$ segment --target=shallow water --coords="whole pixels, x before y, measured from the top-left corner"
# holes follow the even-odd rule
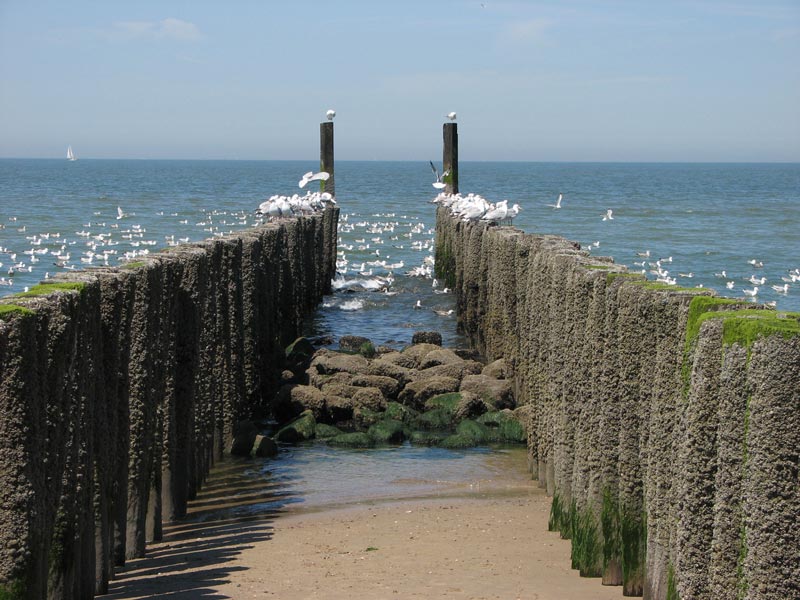
[[[406,445],[359,450],[336,448],[317,442],[293,447],[284,445],[275,459],[228,460],[213,468],[203,493],[217,498],[202,504],[193,503],[190,519],[198,521],[244,518],[275,512],[314,512],[343,506],[409,499],[449,497],[473,497],[489,495],[530,493],[536,487],[527,470],[527,450],[522,447],[482,447],[466,450],[454,450]]]

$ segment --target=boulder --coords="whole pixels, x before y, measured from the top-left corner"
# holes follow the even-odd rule
[[[417,418],[416,425],[420,430],[429,431],[436,431],[451,430],[453,423],[453,412],[445,408],[436,408],[423,413]]]
[[[416,380],[442,376],[451,377],[455,378],[460,382],[465,375],[472,374],[479,374],[483,366],[482,364],[475,361],[462,361],[450,364],[442,364],[429,367],[419,371]]]
[[[303,441],[313,439],[315,432],[316,421],[311,410],[306,410],[296,419],[279,430],[275,437],[279,442],[290,443],[294,444]]]
[[[460,399],[454,410],[454,421],[459,422],[469,419],[473,420],[494,409],[492,406],[482,398],[471,392],[465,391],[460,393]]]
[[[387,444],[401,444],[407,437],[406,427],[402,422],[392,419],[383,419],[370,427],[367,433],[376,443]]]
[[[467,391],[472,392],[486,401],[497,409],[510,408],[514,408],[515,404],[512,390],[510,382],[506,380],[499,380],[482,374],[480,375],[468,375],[463,378],[460,385],[460,391]]]
[[[390,377],[396,380],[401,388],[416,378],[417,372],[413,369],[404,367],[386,360],[384,356],[382,358],[371,361],[365,373],[371,375]],[[393,353],[400,356],[400,353]]]
[[[410,406],[417,410],[424,405],[425,401],[437,395],[458,390],[459,384],[457,379],[449,377],[433,377],[431,378],[412,382],[407,385],[398,396],[398,400],[403,404]]]
[[[233,435],[229,448],[229,454],[236,456],[249,456],[257,435],[257,429],[255,425],[252,421],[240,421],[234,424]]]
[[[368,365],[367,359],[362,356],[355,354],[344,354],[324,349],[316,352],[311,363],[311,368],[316,369],[319,374],[332,374],[338,372],[346,372],[355,374],[365,372]]]
[[[489,433],[487,428],[483,425],[471,420],[466,420],[459,423],[455,434],[447,437],[439,444],[441,447],[455,449],[472,447],[480,444],[486,441]]]
[[[278,455],[278,447],[274,440],[269,437],[261,435],[257,435],[253,444],[251,452],[252,456],[257,457],[272,457]]]
[[[329,420],[333,423],[343,423],[348,422],[354,418],[354,404],[352,399],[334,395],[326,395],[326,399],[328,410]]]
[[[442,365],[462,364],[464,360],[456,355],[453,351],[445,348],[438,348],[427,353],[419,360],[419,369],[424,369],[435,366]]]
[[[419,415],[419,413],[413,409],[397,402],[391,402],[390,400],[387,404],[384,414],[385,417],[397,420],[407,424],[408,425],[414,425]]]
[[[354,433],[345,433],[331,438],[326,441],[329,445],[352,448],[369,448],[374,446],[374,441],[367,433],[361,432],[356,432]]]
[[[525,428],[512,411],[508,409],[500,411],[487,412],[476,419],[477,422],[487,427],[488,431],[488,439],[491,441],[504,442],[523,443],[527,441],[527,434]]]
[[[361,336],[347,335],[341,337],[339,341],[339,346],[342,351],[349,352],[359,352],[363,344],[371,344],[371,342],[368,338]]]
[[[442,338],[441,333],[434,331],[416,331],[412,337],[412,344],[418,344],[425,343],[440,346],[442,345]]]
[[[294,384],[287,384],[280,388],[277,395],[275,405],[275,411],[276,417],[280,420],[286,420],[294,417],[306,410],[311,410],[315,418],[321,419],[325,417],[327,410],[325,396],[320,390],[313,386]]]
[[[380,389],[373,387],[361,387],[353,394],[352,399],[354,408],[365,408],[374,411],[381,411],[385,410],[387,402]]]
[[[387,399],[395,399],[400,390],[400,385],[397,379],[388,376],[372,375],[357,375],[352,378],[352,385],[362,387],[371,387],[378,388]]]
[[[415,368],[419,368],[421,363],[427,354],[435,350],[440,350],[441,347],[433,344],[425,343],[421,343],[406,347],[402,350],[401,354],[406,360],[411,359]]]
[[[425,401],[424,406],[425,410],[443,409],[447,411],[451,414],[455,413],[456,408],[461,401],[463,396],[462,392],[449,392],[434,396]]]
[[[505,359],[501,358],[486,365],[481,372],[483,374],[496,379],[510,379],[512,375],[511,371]]]
[[[317,372],[316,368],[309,368],[306,372],[308,376],[308,384],[321,389],[324,385],[332,383],[346,385],[350,385],[354,376],[352,373],[342,371],[331,374],[321,374]]]
[[[408,369],[415,369],[417,366],[417,361],[415,357],[407,355],[396,351],[381,355],[380,360],[384,362],[399,366]]]
[[[465,360],[481,361],[482,358],[480,352],[474,349],[468,348],[456,348],[452,350],[455,354]]]
[[[285,355],[287,362],[290,366],[309,362],[314,354],[315,350],[311,342],[306,337],[300,337],[285,348]]]
[[[323,423],[317,423],[315,429],[315,439],[328,439],[334,437],[343,433],[340,429],[332,425],[327,424]]]

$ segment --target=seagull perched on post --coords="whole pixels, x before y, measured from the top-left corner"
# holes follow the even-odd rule
[[[315,181],[319,180],[326,181],[330,178],[330,174],[326,172],[313,173],[313,171],[309,171],[303,175],[301,179],[298,184],[300,188],[304,188],[310,181]]]
[[[457,113],[455,112],[450,112],[445,116],[451,121],[455,121],[457,117]]]
[[[329,109],[326,113],[327,120],[329,121],[333,121],[333,120],[336,115],[336,111],[332,109]]]
[[[432,161],[429,161],[432,170],[435,176],[436,180],[432,184],[434,188],[439,189],[444,189],[447,185],[441,180],[449,174],[449,170],[444,172],[440,177],[438,170]]]

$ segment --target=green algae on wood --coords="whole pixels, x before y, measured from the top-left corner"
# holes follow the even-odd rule
[[[589,507],[578,509],[574,499],[571,509],[571,519],[572,545],[571,549],[572,567],[579,570],[581,577],[598,577],[602,575],[603,552],[601,547],[597,521],[592,511]]]

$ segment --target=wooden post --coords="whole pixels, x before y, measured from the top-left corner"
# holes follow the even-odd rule
[[[457,124],[453,122],[443,124],[443,173],[449,173],[445,177],[443,174],[443,181],[446,185],[445,192],[449,194],[455,194],[459,192],[458,175],[458,141]]]
[[[335,197],[334,172],[334,129],[332,120],[320,123],[320,171],[328,172],[330,176],[327,181],[320,181],[320,191],[329,193]]]

